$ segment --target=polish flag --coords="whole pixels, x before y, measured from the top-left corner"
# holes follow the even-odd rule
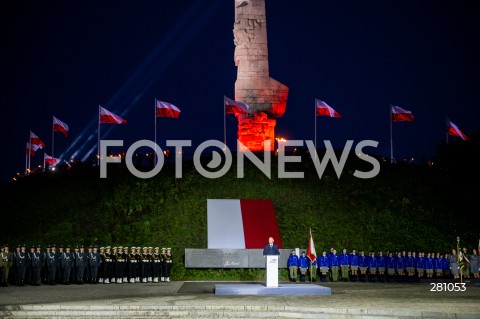
[[[395,106],[391,105],[391,109],[392,121],[395,122],[402,122],[400,121],[412,122],[414,119],[412,112],[404,109],[398,106]]]
[[[310,236],[307,251],[307,257],[311,260],[309,261],[313,262],[317,259],[316,252],[312,235],[311,230],[310,228]]]
[[[315,98],[316,116],[325,116],[335,118],[340,118],[341,116],[340,114],[326,103],[323,101],[316,99]]]
[[[26,149],[27,155],[30,154],[32,156],[34,156],[36,151],[40,148],[39,145],[36,144],[32,144],[27,142],[26,145]]]
[[[100,118],[100,123],[119,124],[125,124],[128,122],[116,114],[115,114],[100,106],[100,110],[99,114]]]
[[[63,133],[65,137],[68,137],[69,127],[67,124],[61,121],[54,116],[53,117],[53,128],[54,132],[59,132]]]
[[[225,113],[228,114],[242,114],[246,115],[248,112],[249,108],[250,108],[248,104],[241,102],[236,101],[224,96]]]
[[[30,143],[33,145],[37,145],[39,149],[43,149],[41,148],[45,147],[45,143],[34,133],[31,130],[30,133]]]
[[[44,155],[44,160],[46,164],[51,165],[56,165],[59,161],[59,159],[57,158],[55,158],[46,154],[45,152]]]
[[[158,117],[179,118],[181,112],[179,108],[169,103],[157,100],[156,101],[156,116]]]
[[[280,249],[282,245],[276,218],[271,200],[251,200],[229,199],[207,199],[207,206],[208,244],[208,249],[263,249],[271,235],[274,239]]]
[[[447,134],[452,136],[456,136],[462,138],[462,140],[469,140],[469,138],[452,122],[447,118]]]

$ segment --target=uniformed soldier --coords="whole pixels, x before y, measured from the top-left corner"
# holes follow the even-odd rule
[[[86,255],[84,246],[83,245],[79,247],[80,251],[76,253],[75,257],[75,261],[77,276],[76,281],[77,279],[77,284],[82,285],[84,284],[84,279],[85,269],[87,261],[87,257]]]
[[[63,276],[62,280],[64,285],[69,285],[70,283],[71,273],[74,262],[74,255],[71,251],[71,248],[68,244],[65,249],[65,251],[62,255],[61,261],[63,270]]]
[[[142,272],[141,274],[142,278],[142,282],[145,283],[148,281],[150,264],[150,257],[147,251],[148,248],[147,247],[143,247],[142,250],[143,251],[141,255]]]
[[[104,259],[105,247],[101,246],[103,247],[100,247],[99,252],[100,262],[98,270],[98,281],[99,283],[103,283],[104,281],[104,267],[105,261]]]
[[[15,255],[15,264],[17,273],[16,280],[16,285],[19,286],[24,286],[25,274],[25,269],[27,256],[25,249],[25,244],[22,244],[19,248]]]
[[[296,282],[298,267],[298,257],[294,249],[293,248],[287,262],[287,267],[289,270],[289,280],[292,282]]]
[[[47,279],[47,283],[50,285],[55,285],[55,278],[57,267],[57,261],[56,246],[51,244],[50,248],[50,252],[49,250],[46,255],[47,271],[48,272]]]
[[[136,274],[135,281],[136,282],[141,282],[142,264],[142,258],[141,247],[137,246],[136,248],[135,255],[136,261],[136,265],[134,266]]]
[[[148,268],[148,282],[152,282],[153,280],[153,247],[148,247],[148,254],[150,262]]]
[[[171,269],[173,265],[173,257],[171,252],[171,248],[167,248],[165,256],[165,267],[164,272],[165,282],[170,282],[170,277]]]
[[[130,278],[129,281],[131,283],[135,283],[137,277],[136,266],[137,264],[136,247],[132,246],[131,249],[131,250],[127,257],[128,263],[128,270]]]
[[[112,283],[116,283],[117,262],[117,255],[118,249],[116,246],[112,248],[112,252],[111,259],[112,260],[111,265],[111,278],[110,282]]]
[[[41,251],[41,247],[38,245],[32,253],[31,255],[32,273],[32,285],[36,286],[40,286],[41,282],[41,275],[42,267],[44,263],[45,262],[43,253]]]
[[[105,284],[109,284],[110,282],[110,276],[112,261],[111,247],[107,245],[105,253],[103,255],[104,266],[103,267],[103,283]]]
[[[154,253],[152,254],[153,282],[154,282],[158,283],[159,281],[160,274],[161,262],[162,262],[160,253],[159,248],[160,247],[155,247],[154,249]]]
[[[28,284],[33,285],[33,264],[32,262],[33,254],[35,251],[35,246],[33,245],[30,246],[30,251],[26,253],[26,257],[25,274],[25,283]]]
[[[123,246],[119,246],[116,255],[116,283],[123,283],[123,276],[125,265],[125,261],[123,253]]]
[[[128,283],[130,274],[129,273],[129,247],[125,246],[123,249],[123,257],[125,261],[124,264],[123,277],[123,281],[124,283]]]
[[[161,281],[163,282],[165,281],[165,277],[166,261],[166,249],[164,246],[161,251],[161,257],[162,261],[161,264]]]
[[[98,248],[95,244],[95,246],[93,246],[93,250],[89,255],[89,259],[88,257],[90,269],[90,279],[92,284],[97,284],[98,276],[98,272],[101,262],[101,258],[99,253],[98,252]]]
[[[85,274],[85,282],[87,283],[91,283],[91,263],[90,261],[91,255],[93,252],[93,246],[91,245],[87,247],[86,257]]]
[[[6,287],[8,286],[8,282],[10,270],[12,268],[13,264],[13,254],[9,251],[9,247],[8,244],[6,244],[2,246],[3,251],[2,251],[0,256],[0,260],[2,263],[2,268],[0,282],[1,285]]]
[[[347,248],[343,248],[342,252],[339,257],[340,268],[341,272],[341,280],[347,282],[349,278],[349,266],[350,256],[347,252]]]
[[[63,265],[62,260],[64,251],[64,247],[62,243],[58,246],[57,259],[57,264],[56,279],[56,283],[62,283],[63,279]]]

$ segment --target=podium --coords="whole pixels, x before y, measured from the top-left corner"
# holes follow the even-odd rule
[[[266,258],[266,268],[267,276],[266,285],[267,287],[271,287],[278,288],[278,264],[279,256],[275,255],[267,255]]]

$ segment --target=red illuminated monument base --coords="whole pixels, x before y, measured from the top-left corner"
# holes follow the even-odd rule
[[[276,119],[269,119],[267,114],[263,112],[253,113],[253,116],[237,115],[238,125],[238,139],[246,148],[245,150],[242,146],[239,150],[244,151],[248,150],[253,151],[264,151],[264,141],[270,141],[270,150],[273,151],[274,147],[275,135],[274,130],[276,123]]]

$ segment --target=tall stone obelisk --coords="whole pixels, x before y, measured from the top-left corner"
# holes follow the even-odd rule
[[[250,107],[249,113],[245,115],[238,114],[238,138],[250,151],[263,151],[265,141],[270,139],[272,151],[274,146],[275,136],[274,130],[276,123],[276,118],[282,117],[285,111],[289,88],[269,76],[269,71],[267,37],[265,5],[265,0],[235,0],[235,21],[233,30],[235,47],[234,60],[238,70],[235,85],[235,100],[247,103]]]

